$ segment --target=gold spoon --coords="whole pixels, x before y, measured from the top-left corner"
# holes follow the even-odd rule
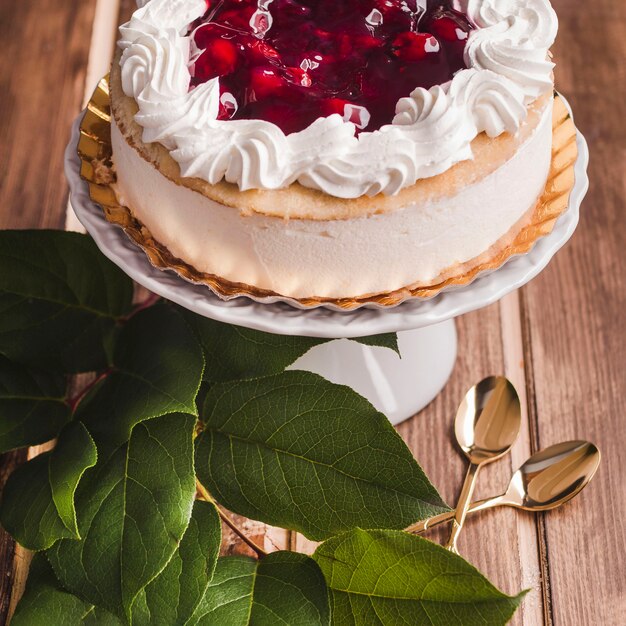
[[[458,443],[470,462],[454,516],[449,540],[444,547],[458,555],[457,540],[464,523],[474,489],[478,473],[481,467],[500,458],[508,452],[517,438],[521,423],[521,409],[518,395],[512,384],[505,377],[489,377],[480,382],[468,391],[458,410],[455,425],[455,432]]]
[[[596,446],[591,443],[582,441],[570,441],[551,446],[531,456],[513,475],[506,492],[499,496],[475,502],[469,507],[468,514],[501,506],[507,506],[532,512],[547,511],[561,506],[573,498],[584,489],[594,476],[599,466],[601,455]],[[451,520],[455,514],[454,510],[417,523],[407,528],[407,532],[419,533]]]

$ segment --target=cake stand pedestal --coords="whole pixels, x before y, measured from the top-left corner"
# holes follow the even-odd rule
[[[332,382],[349,386],[366,398],[395,425],[414,415],[429,404],[445,386],[453,370],[457,354],[457,336],[454,321],[450,319],[430,326],[398,333],[398,346],[402,358],[387,348],[366,346],[353,341],[341,340],[323,344],[314,348],[293,364],[289,369],[305,370],[319,374]]]
[[[334,341],[315,348],[290,367],[315,372],[334,382],[348,385],[367,398],[395,424],[412,416],[427,405],[444,387],[452,371],[456,357],[457,342],[454,317],[490,305],[534,278],[544,269],[554,255],[571,237],[578,223],[580,206],[588,187],[587,169],[588,149],[583,136],[577,132],[578,156],[575,167],[575,184],[571,194],[568,208],[557,221],[551,234],[539,240],[528,254],[512,258],[498,270],[479,275],[471,284],[443,291],[429,300],[411,300],[393,308],[364,307],[349,313],[323,307],[301,310],[281,302],[261,303],[242,297],[225,302],[213,294],[206,286],[189,283],[171,271],[163,271],[152,266],[143,251],[130,241],[122,229],[107,223],[101,208],[90,199],[88,183],[80,177],[80,161],[76,152],[80,120],[76,121],[65,157],[65,168],[71,191],[71,203],[77,216],[103,253],[137,282],[151,291],[196,313],[219,321],[277,334],[339,339],[362,337],[397,331],[401,358],[389,349],[366,346],[356,342]]]

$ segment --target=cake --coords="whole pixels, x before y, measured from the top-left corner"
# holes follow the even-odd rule
[[[110,78],[112,119],[111,138],[117,198],[170,257],[205,275],[249,291],[295,299],[361,298],[435,284],[471,269],[505,248],[528,223],[544,190],[551,164],[553,77],[549,50],[556,35],[557,19],[547,0],[148,0],[123,27]]]

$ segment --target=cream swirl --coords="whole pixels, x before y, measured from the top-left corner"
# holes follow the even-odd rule
[[[527,104],[552,87],[552,72],[554,65],[549,59],[548,52],[555,39],[558,26],[558,21],[555,13],[547,0],[467,0],[467,13],[479,27],[469,39],[465,53],[468,66],[479,69],[487,69],[512,80],[524,90]]]
[[[200,178],[212,184],[225,180],[238,185],[241,190],[283,188],[295,182],[341,198],[356,198],[364,195],[393,194],[423,178],[442,173],[457,162],[472,158],[471,141],[482,132],[494,137],[504,132],[515,133],[526,116],[526,105],[552,87],[552,65],[547,56],[556,34],[557,20],[548,0],[462,0],[461,5],[479,27],[470,34],[466,50],[467,70],[459,71],[449,83],[428,89],[419,88],[398,103],[394,121],[376,131],[355,135],[355,126],[338,115],[320,118],[303,131],[287,135],[273,123],[261,120],[217,120],[220,99],[219,78],[189,90],[190,41],[184,32],[206,9],[205,0],[141,0],[130,22],[120,28],[122,83],[124,94],[135,99],[139,109],[135,119],[143,129],[143,142],[161,142],[180,165],[182,176]]]

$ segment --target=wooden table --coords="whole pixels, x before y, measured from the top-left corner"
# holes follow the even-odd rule
[[[589,489],[564,509],[538,516],[499,509],[470,519],[461,541],[461,551],[506,592],[514,593],[527,586],[532,589],[513,623],[528,625],[540,624],[617,626],[626,623],[626,367],[626,221],[623,208],[626,195],[626,129],[624,105],[626,98],[626,3],[622,0],[552,0],[561,20],[560,36],[555,49],[557,85],[573,105],[577,124],[589,141],[591,152],[591,191],[584,204],[579,232],[539,278],[498,304],[459,319],[459,359],[450,384],[432,405],[399,429],[445,498],[455,501],[465,464],[451,442],[451,424],[457,403],[469,385],[490,373],[504,373],[514,380],[524,399],[523,436],[509,459],[489,467],[482,476],[478,496],[491,495],[505,487],[510,473],[531,451],[564,440],[579,438],[594,441],[604,453],[601,470]],[[0,228],[65,228],[68,190],[63,176],[62,157],[71,124],[90,90],[105,71],[113,50],[116,25],[129,18],[132,0],[0,0]],[[0,623],[5,620],[22,589],[25,557],[5,534],[0,539]],[[0,482],[26,457],[26,451],[3,455],[0,461]]]

